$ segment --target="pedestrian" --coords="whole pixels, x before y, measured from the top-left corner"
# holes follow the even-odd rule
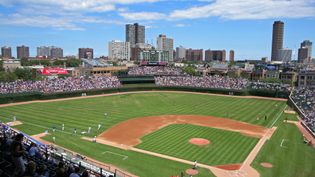
[[[101,127],[101,124],[98,124],[98,131]]]
[[[88,127],[88,133],[92,132],[91,131],[91,127]]]
[[[13,122],[17,121],[16,120],[16,116],[13,116]]]
[[[93,141],[94,142],[96,142],[96,136],[94,136]]]
[[[54,141],[54,144],[56,139],[54,135],[53,137],[53,143]]]
[[[48,130],[45,130],[45,135],[49,134],[48,133]]]
[[[64,131],[65,127],[64,128],[64,124],[62,124],[62,131]]]
[[[73,130],[74,135],[75,134],[76,134],[77,131],[75,127]]]

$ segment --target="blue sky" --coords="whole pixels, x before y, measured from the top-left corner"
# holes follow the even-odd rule
[[[94,48],[95,56],[107,55],[107,43],[111,40],[125,40],[125,24],[137,22],[146,26],[146,40],[155,44],[156,38],[159,34],[165,34],[174,39],[175,47],[181,45],[187,48],[220,49],[235,50],[236,59],[259,59],[266,56],[270,59],[272,26],[274,20],[281,20],[285,22],[285,37],[284,46],[293,49],[297,49],[302,41],[306,39],[315,42],[315,0],[309,0],[58,0],[54,1],[48,0],[0,0],[0,46],[8,45],[12,47],[14,57],[16,53],[16,45],[30,45],[31,55],[36,55],[36,46],[51,45],[62,47],[65,55],[76,55],[79,47],[89,47]]]

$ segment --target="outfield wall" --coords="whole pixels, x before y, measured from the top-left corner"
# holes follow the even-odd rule
[[[182,87],[169,87],[147,86],[142,86],[140,84],[133,87],[126,87],[106,89],[96,90],[84,90],[72,92],[66,92],[47,94],[42,93],[38,92],[29,93],[13,94],[0,95],[0,104],[29,101],[36,100],[45,100],[63,98],[73,97],[77,97],[82,96],[82,94],[90,95],[94,95],[112,93],[126,92],[135,91],[159,91],[157,90],[166,91],[183,91],[196,92],[207,93],[222,94],[231,95],[244,96],[248,95],[257,96],[271,97],[282,98],[288,98],[288,93],[275,91],[261,90],[230,90],[226,89],[204,88]]]

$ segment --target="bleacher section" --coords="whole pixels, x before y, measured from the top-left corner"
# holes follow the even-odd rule
[[[25,166],[35,163],[38,171],[41,168],[45,168],[45,177],[60,177],[57,173],[59,164],[63,164],[63,167],[67,167],[68,171],[67,172],[68,176],[78,167],[80,170],[80,174],[84,172],[89,174],[90,177],[130,177],[130,176],[118,170],[114,172],[109,171],[110,167],[108,165],[108,169],[104,169],[103,163],[102,165],[89,162],[85,157],[79,154],[75,154],[59,147],[49,146],[51,145],[46,145],[36,140],[24,133],[18,131],[3,123],[0,123],[0,138],[1,142],[0,147],[0,177],[12,177],[15,167],[12,159],[10,146],[13,141],[13,138],[20,133],[24,134],[23,145],[26,152],[23,156],[25,162]],[[39,152],[38,155],[32,156],[28,153],[27,149],[28,151],[34,143],[38,148]],[[98,166],[102,166],[102,168]]]

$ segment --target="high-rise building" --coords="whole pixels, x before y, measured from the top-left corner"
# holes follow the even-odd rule
[[[93,59],[94,55],[93,57],[93,49],[91,48],[81,48],[77,49],[79,50],[79,59],[83,58],[88,59]]]
[[[166,35],[160,34],[157,39],[157,50],[166,51],[168,51],[169,57],[168,57],[170,62],[174,61],[173,60],[173,47],[174,49],[173,45],[174,41],[172,38],[167,38]]]
[[[281,21],[275,21],[273,25],[272,45],[271,61],[282,61],[276,57],[280,56],[277,54],[278,50],[283,48],[284,29],[284,23]]]
[[[51,55],[50,51],[50,47],[46,46],[39,46],[41,47],[37,47],[37,56],[40,57],[49,57]]]
[[[279,49],[277,52],[277,61],[288,62],[290,62],[292,58],[292,51],[291,49],[287,49],[283,48],[285,49]]]
[[[17,58],[20,59],[25,58],[29,58],[29,47],[27,46],[21,45],[23,46],[17,46]]]
[[[52,46],[40,46],[42,47],[37,47],[37,57],[41,57],[54,58],[54,59],[57,58],[62,58],[63,56],[63,49],[58,47]]]
[[[145,43],[138,43],[133,47],[129,46],[131,47],[131,60],[135,61],[139,61],[140,60],[139,55],[140,57],[140,52],[145,51],[151,50],[153,47],[152,45]]]
[[[140,25],[137,23],[133,24],[127,24],[126,27],[126,42],[130,42],[131,47],[133,47],[138,43],[145,43],[145,26]]]
[[[7,59],[13,58],[12,57],[12,52],[11,47],[5,46],[1,48],[1,50],[2,58]]]
[[[186,54],[185,59],[189,61],[203,61],[203,49],[190,49],[192,48],[186,50]]]
[[[131,53],[130,44],[129,42],[125,42],[117,41],[113,40],[108,43],[108,58],[112,60],[127,60],[129,61],[131,57]]]
[[[205,51],[205,61],[218,61],[222,62],[226,61],[226,51],[224,50],[211,50],[209,49]]]
[[[304,40],[301,44],[301,48],[308,48],[308,53],[307,58],[312,58],[312,42],[308,40]]]
[[[182,46],[178,46],[180,47],[176,47],[176,60],[184,60],[186,55],[186,49]]]
[[[298,49],[298,63],[308,63],[310,61],[309,52],[309,48],[305,47],[302,47]]]
[[[234,50],[230,50],[229,55],[229,60],[230,62],[234,62],[235,57],[235,53]]]
[[[50,57],[55,59],[56,58],[62,58],[63,56],[63,49],[61,48],[52,46],[50,49]]]

